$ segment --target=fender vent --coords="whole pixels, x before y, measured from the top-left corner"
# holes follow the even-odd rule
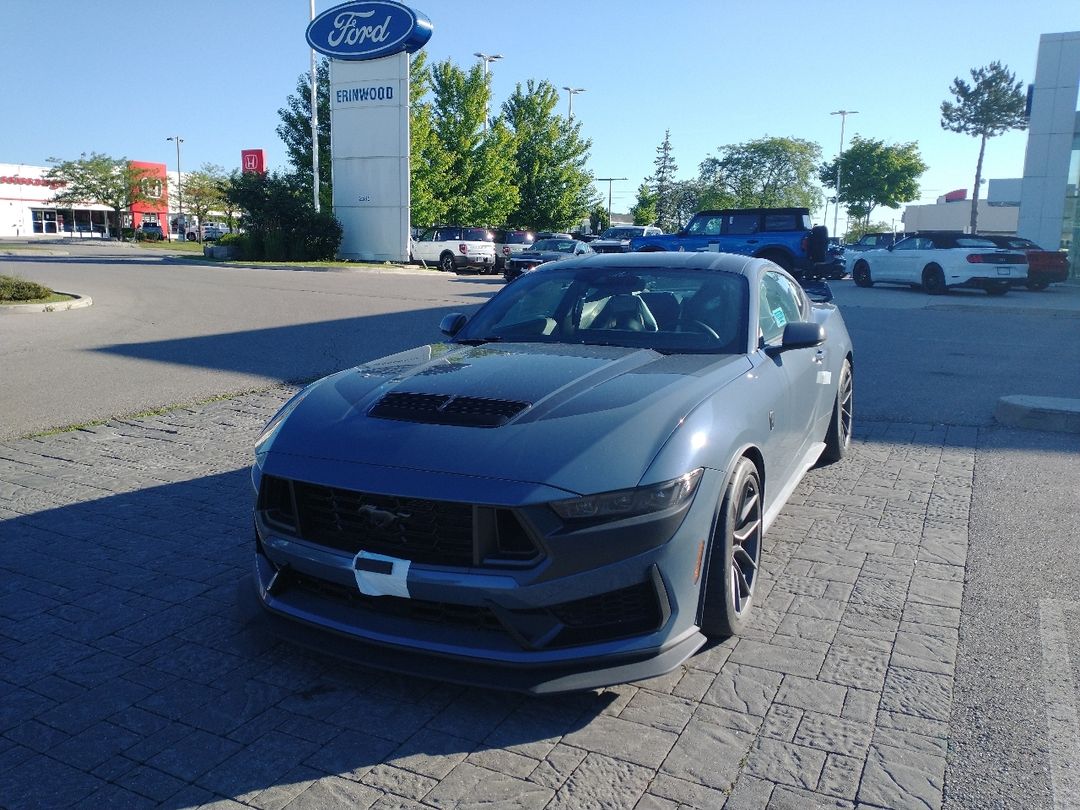
[[[415,393],[393,392],[381,398],[369,411],[369,416],[386,419],[421,423],[477,427],[497,427],[505,424],[528,407],[530,403],[480,398]]]

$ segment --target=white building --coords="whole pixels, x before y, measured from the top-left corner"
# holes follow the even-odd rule
[[[966,231],[970,229],[971,202],[966,189],[961,189],[937,198],[935,204],[907,205],[901,217],[906,233],[922,230],[945,230]],[[1016,235],[1020,209],[1020,191],[1021,181],[1017,179],[989,180],[986,198],[978,201],[978,230],[983,233],[1009,235]]]

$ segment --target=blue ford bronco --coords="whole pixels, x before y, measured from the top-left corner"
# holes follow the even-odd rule
[[[722,252],[741,254],[768,259],[798,277],[821,278],[841,278],[844,273],[844,265],[828,255],[828,232],[825,226],[813,226],[808,208],[751,208],[746,209],[708,210],[697,212],[682,230],[674,234],[637,237],[631,240],[630,250],[645,252],[651,251]]]

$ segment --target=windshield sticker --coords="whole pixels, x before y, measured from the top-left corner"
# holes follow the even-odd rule
[[[786,323],[786,318],[782,309],[778,307],[771,312],[774,321],[778,327],[783,327]]]

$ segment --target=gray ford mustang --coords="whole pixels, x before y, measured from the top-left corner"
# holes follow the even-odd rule
[[[506,287],[474,314],[444,317],[441,328],[448,339],[333,374],[304,388],[269,422],[257,443],[253,469],[256,539],[255,572],[250,581],[262,618],[291,640],[371,665],[448,680],[535,692],[577,690],[655,676],[677,667],[708,640],[739,633],[750,619],[766,532],[808,467],[841,459],[849,447],[852,423],[852,346],[840,313],[832,304],[812,302],[789,274],[765,260],[723,254],[643,253],[587,256],[545,266]]]

